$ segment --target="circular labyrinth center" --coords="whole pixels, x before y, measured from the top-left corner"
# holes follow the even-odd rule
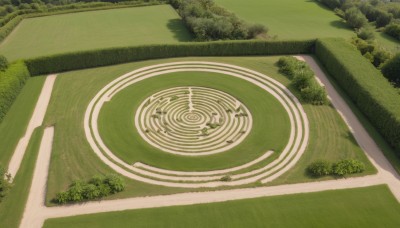
[[[143,139],[153,146],[163,151],[183,155],[205,155],[219,153],[230,149],[239,144],[249,133],[252,127],[252,118],[251,114],[244,104],[243,104],[234,97],[224,92],[210,88],[200,87],[175,87],[157,93],[144,100],[136,112],[135,119],[135,123],[139,133]]]

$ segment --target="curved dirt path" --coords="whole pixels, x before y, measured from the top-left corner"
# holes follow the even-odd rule
[[[140,197],[126,199],[103,201],[67,206],[47,208],[44,204],[46,190],[45,185],[47,178],[51,149],[53,129],[49,128],[45,130],[36,166],[30,193],[25,210],[23,219],[20,227],[41,227],[46,219],[104,212],[118,211],[134,209],[162,207],[180,205],[188,205],[209,203],[269,196],[302,193],[306,193],[322,191],[354,188],[371,186],[381,184],[387,184],[399,202],[400,200],[400,185],[399,176],[353,113],[349,107],[336,91],[323,72],[312,58],[308,56],[302,56],[312,68],[320,80],[325,86],[334,106],[335,106],[345,119],[346,123],[350,126],[357,141],[366,153],[369,159],[378,170],[378,174],[362,177],[316,182],[284,185],[268,187],[250,188],[207,192],[191,193],[185,193],[162,196]]]
[[[36,128],[42,125],[43,121],[50,99],[54,83],[57,75],[48,75],[42,89],[35,108],[25,134],[19,141],[11,159],[8,166],[8,173],[14,178],[18,171],[23,158],[32,135],[35,129]]]

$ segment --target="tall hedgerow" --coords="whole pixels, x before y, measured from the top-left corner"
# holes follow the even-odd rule
[[[329,73],[338,83],[347,94],[386,140],[400,155],[400,96],[395,89],[371,63],[360,54],[356,48],[342,39],[334,39],[318,39],[316,45],[316,54]]]
[[[18,62],[8,66],[8,68],[3,71],[0,71],[0,123],[8,111],[15,99],[24,85],[26,80],[30,77],[29,71],[23,62]]]

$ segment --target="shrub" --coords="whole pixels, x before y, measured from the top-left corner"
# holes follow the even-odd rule
[[[105,178],[104,183],[105,184],[109,186],[112,194],[123,191],[125,187],[125,184],[122,178],[123,177],[121,177],[117,175],[112,174],[110,175],[109,175]]]
[[[318,161],[316,161],[310,164],[307,168],[308,173],[313,176],[318,177],[323,176],[330,175],[332,171],[332,168],[330,162],[322,160]]]
[[[234,14],[217,5],[211,0],[171,0],[170,4],[177,8],[180,15],[190,31],[195,35],[196,39],[200,41],[217,40],[226,40],[251,39],[256,37],[261,34],[265,34],[268,30],[262,25],[249,25],[242,20],[241,20]]]
[[[336,175],[343,176],[349,174],[360,173],[364,171],[365,169],[365,165],[360,161],[353,159],[344,159],[346,160],[342,160],[332,166],[332,173]]]
[[[379,27],[384,27],[389,24],[392,20],[393,18],[392,14],[390,14],[384,11],[377,11],[379,12],[376,20],[376,25],[379,29]]]
[[[293,57],[283,57],[278,60],[277,65],[280,67],[279,71],[287,76],[292,79],[292,83],[300,92],[302,98],[305,102],[310,103],[316,105],[322,105],[328,103],[327,95],[325,89],[319,85],[314,77],[314,73],[305,62],[298,60]]]
[[[385,64],[383,65],[381,70],[383,74],[387,79],[393,83],[398,87],[400,87],[400,54],[398,54],[390,60]]]
[[[227,182],[231,181],[232,180],[231,176],[227,175],[226,175],[222,177],[221,177],[220,181]]]
[[[351,7],[345,11],[345,19],[350,26],[354,28],[358,29],[366,25],[368,21],[367,20],[365,16],[363,15],[359,9],[355,7]]]
[[[376,50],[372,53],[373,55],[373,62],[372,62],[374,66],[378,68],[380,67],[387,61],[392,57],[392,54],[389,52],[383,49],[374,49]]]
[[[390,36],[394,37],[395,39],[400,40],[400,23],[392,23],[388,25],[385,28],[384,32]]]
[[[273,55],[310,53],[314,47],[315,40],[290,41],[236,41],[214,42],[195,42],[178,44],[158,45],[150,45],[133,47],[117,48],[78,52],[42,57],[31,59],[25,61],[32,75],[39,75],[51,73],[58,73],[64,71],[82,69],[93,67],[104,66],[142,60],[177,57],[198,56],[232,56],[255,55]]]
[[[329,73],[338,83],[341,87],[349,96],[355,104],[393,148],[400,154],[400,96],[390,83],[384,78],[381,73],[352,46],[342,39],[318,39],[316,45],[316,54],[318,58],[325,67]]]
[[[360,29],[357,32],[357,37],[363,40],[373,40],[375,37],[373,30],[370,28],[366,28],[364,27]]]
[[[0,71],[5,71],[7,69],[8,65],[8,60],[2,55],[0,55]]]
[[[5,170],[0,165],[0,203],[2,200],[6,195],[11,187],[11,185],[8,181],[8,180],[4,178],[7,174]]]
[[[104,177],[100,176],[95,176],[87,182],[79,181],[79,180],[72,183],[67,191],[58,193],[54,199],[54,203],[55,202],[59,204],[64,204],[70,202],[80,202],[84,200],[90,200],[99,199],[115,193],[123,191],[125,187],[125,184],[122,178],[117,175],[111,174]]]
[[[9,109],[25,83],[25,82],[30,76],[30,75],[24,63],[22,62],[18,62],[13,64],[12,64],[4,71],[0,71],[0,122],[2,121]]]

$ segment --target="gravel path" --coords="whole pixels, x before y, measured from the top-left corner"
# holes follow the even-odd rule
[[[49,75],[46,79],[40,95],[30,121],[26,130],[25,134],[19,141],[11,159],[8,168],[8,172],[14,178],[18,171],[26,150],[29,142],[34,131],[37,127],[41,126],[49,103],[56,75]]]
[[[325,86],[334,106],[335,106],[345,119],[346,123],[350,126],[357,141],[364,150],[370,160],[377,169],[379,174],[362,177],[307,183],[284,185],[268,187],[250,188],[207,192],[191,193],[185,193],[162,196],[143,197],[115,200],[92,202],[82,204],[50,208],[44,207],[45,193],[45,187],[50,159],[52,139],[53,135],[53,128],[47,128],[43,137],[38,159],[29,196],[27,205],[25,209],[23,220],[20,227],[41,227],[46,219],[86,214],[134,209],[161,207],[180,205],[186,205],[210,203],[269,196],[290,194],[315,192],[329,190],[345,189],[371,186],[381,184],[387,184],[399,202],[400,200],[400,182],[399,176],[353,113],[349,107],[332,86],[323,72],[312,58],[308,56],[301,56],[312,68],[320,80]]]

